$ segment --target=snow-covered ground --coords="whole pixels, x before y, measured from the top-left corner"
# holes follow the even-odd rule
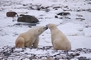
[[[24,32],[28,30],[29,29],[31,28],[28,26],[26,25],[14,25],[19,22],[17,22],[17,17],[13,18],[16,20],[14,22],[13,19],[9,17],[6,17],[6,12],[9,11],[14,11],[18,13],[19,14],[24,14],[33,15],[38,18],[40,22],[36,26],[38,26],[44,25],[44,26],[49,23],[55,23],[60,30],[65,34],[71,43],[72,47],[72,50],[80,48],[84,48],[91,49],[91,1],[89,0],[78,0],[80,1],[76,0],[0,0],[0,46],[1,48],[5,46],[15,46],[15,41],[19,34]],[[39,47],[48,46],[52,46],[51,41],[50,35],[50,31],[49,29],[47,30],[42,34],[41,34],[39,43]],[[65,17],[66,16],[58,16],[58,18],[56,18],[54,17],[58,15],[56,14],[64,11],[66,11],[70,13],[71,14]],[[49,7],[48,8],[47,10],[43,10],[43,9],[39,11],[37,10],[35,9],[37,9],[36,5],[45,7]],[[86,56],[86,55],[91,58],[91,53],[89,54],[83,54],[80,56]],[[33,10],[28,7],[32,6],[33,8]],[[61,8],[54,9],[54,7],[59,7]],[[31,27],[32,29],[32,27],[36,27],[34,26]],[[33,50],[32,54],[34,52]],[[38,52],[37,50],[36,54]],[[41,52],[40,50],[39,53]],[[48,13],[47,11],[48,9]]]

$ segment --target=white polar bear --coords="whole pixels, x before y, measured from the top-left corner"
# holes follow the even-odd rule
[[[71,43],[70,42],[64,34],[57,28],[55,24],[47,24],[46,26],[50,29],[51,33],[52,44],[54,49],[57,50],[71,50]]]
[[[15,42],[16,47],[18,48],[22,48],[27,47],[28,48],[33,45],[34,48],[37,48],[38,46],[39,39],[39,35],[43,33],[44,31],[48,29],[49,28],[42,26],[38,26],[40,27],[32,28],[26,32],[19,35]]]

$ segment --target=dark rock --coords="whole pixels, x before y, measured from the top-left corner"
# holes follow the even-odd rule
[[[82,51],[84,49],[81,48],[79,48],[75,50],[79,51]]]
[[[32,59],[37,59],[36,55],[32,55],[29,59],[31,60]]]
[[[39,23],[31,23],[23,22],[19,22],[13,25],[18,26],[16,25],[21,26],[26,26],[30,27],[33,26],[37,26],[35,25]]]
[[[4,56],[8,56],[12,54],[8,52],[3,52]]]
[[[67,19],[72,19],[69,17],[64,17]]]
[[[79,56],[81,54],[77,53],[71,53],[69,56],[72,58],[76,57],[74,56]]]
[[[62,8],[59,6],[55,6],[57,7],[53,7],[53,9],[58,10],[58,8]]]
[[[45,9],[46,8],[42,6],[41,9]]]
[[[87,11],[91,12],[91,9],[87,9]]]
[[[82,18],[76,18],[76,20],[79,20],[82,21],[86,19]]]
[[[27,6],[27,4],[23,4],[23,6]]]
[[[68,12],[61,12],[56,15],[65,16],[70,15],[70,13]]]
[[[8,17],[15,17],[17,15],[18,16],[16,12],[7,12],[6,15]]]
[[[32,23],[36,23],[40,21],[35,17],[30,15],[23,15],[23,14],[19,16],[22,16],[18,18],[17,21],[19,22],[23,22]]]
[[[78,12],[82,11],[78,9],[77,12]]]
[[[12,47],[10,50],[10,53],[13,53],[15,48],[16,47]]]
[[[58,18],[58,16],[55,16],[55,18]]]
[[[78,57],[78,60],[90,60],[85,57]]]
[[[51,10],[49,9],[45,9],[45,12],[49,12]]]
[[[88,4],[91,4],[91,2],[88,2]]]
[[[63,19],[63,17],[58,18],[61,19]]]
[[[79,15],[77,14],[78,17],[83,17],[83,15]]]

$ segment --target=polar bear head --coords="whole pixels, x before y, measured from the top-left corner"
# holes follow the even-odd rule
[[[47,27],[51,30],[55,29],[56,28],[57,28],[55,24],[51,23],[49,24],[47,24],[46,27]]]
[[[38,36],[39,35],[43,33],[44,31],[48,29],[48,27],[44,26],[38,26],[40,27],[36,27],[35,32],[35,34],[36,32]]]

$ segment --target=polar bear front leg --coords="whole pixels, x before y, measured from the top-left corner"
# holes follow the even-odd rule
[[[40,37],[36,38],[35,42],[33,44],[33,48],[38,48],[39,38]]]
[[[55,42],[56,41],[52,41],[53,48],[56,50],[58,50],[57,46]]]

